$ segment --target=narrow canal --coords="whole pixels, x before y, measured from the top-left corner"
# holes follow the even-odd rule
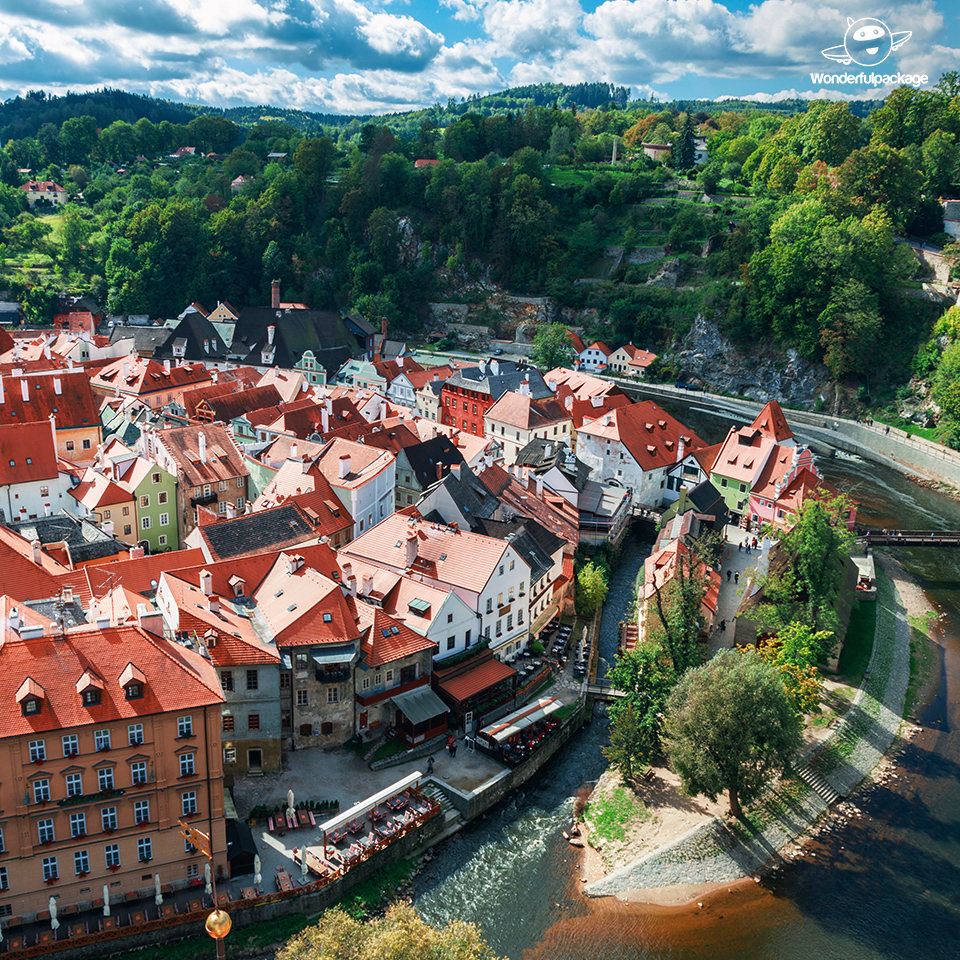
[[[584,729],[525,792],[509,799],[437,851],[427,875],[417,882],[416,904],[428,921],[441,922],[457,917],[476,922],[497,953],[513,960],[649,960],[751,960],[843,958],[849,960],[937,960],[955,955],[960,933],[960,719],[960,549],[899,550],[898,558],[919,580],[938,614],[937,637],[943,648],[943,681],[937,698],[922,719],[923,730],[901,759],[897,778],[859,802],[863,814],[810,845],[809,854],[771,880],[731,895],[702,911],[676,911],[628,906],[612,900],[587,901],[579,895],[572,852],[560,836],[575,789],[602,773],[606,723],[600,718]],[[861,522],[878,527],[960,529],[960,502],[919,487],[893,471],[852,458],[821,462],[824,475],[861,501]],[[630,598],[635,575],[651,546],[636,534],[625,545],[603,616],[601,654],[612,658],[617,624]],[[687,418],[691,426],[710,443],[726,433],[729,421]]]

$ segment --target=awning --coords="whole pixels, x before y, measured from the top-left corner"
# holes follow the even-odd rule
[[[495,658],[491,658],[473,669],[439,684],[440,690],[457,702],[461,703],[473,696],[505,680],[516,676],[517,671],[513,668]]]
[[[498,742],[503,742],[539,720],[560,709],[563,704],[557,698],[542,698],[509,715],[501,720],[482,729],[480,733],[485,735]]]
[[[432,690],[428,685],[391,697],[392,701],[403,713],[411,723],[415,725],[424,722],[442,714],[446,714],[448,707]]]
[[[362,817],[370,810],[377,805],[417,784],[423,774],[419,770],[375,794],[361,801],[350,808],[321,824],[319,829],[325,834],[355,819]]]
[[[338,663],[347,663],[351,662],[355,654],[355,646],[345,646],[341,645],[333,648],[312,648],[310,655],[314,663],[318,665],[326,665]]]

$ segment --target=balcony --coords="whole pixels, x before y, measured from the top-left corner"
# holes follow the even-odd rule
[[[351,672],[349,668],[342,668],[338,669],[315,669],[315,678],[318,683],[325,684],[335,684],[344,682],[350,680]]]
[[[214,502],[218,499],[217,493],[214,491],[209,492],[211,493],[191,496],[190,501],[191,505],[195,506],[200,505],[205,505]]]

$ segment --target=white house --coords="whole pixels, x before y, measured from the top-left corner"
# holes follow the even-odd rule
[[[313,463],[327,479],[341,501],[354,519],[356,536],[368,530],[393,513],[396,481],[396,461],[393,452],[338,438],[327,444]]]
[[[52,420],[0,425],[0,522],[6,523],[38,518],[55,513],[65,506],[74,507],[74,501],[64,498],[71,486],[69,474],[60,471],[56,445],[55,424]]]

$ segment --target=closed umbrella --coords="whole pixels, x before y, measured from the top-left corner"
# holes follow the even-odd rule
[[[110,916],[110,897],[108,887],[105,883],[103,889],[103,914],[106,918]]]
[[[291,817],[295,815],[294,802],[294,793],[292,789],[288,791],[287,797],[288,807],[287,812]]]
[[[254,866],[255,872],[254,879],[255,885],[261,884],[262,880],[261,872],[262,866],[259,855],[255,855]]]
[[[55,898],[51,895],[49,902],[49,909],[51,920],[51,929],[55,931],[59,928],[60,924],[57,918],[57,906]]]
[[[204,868],[205,884],[205,893],[208,895],[212,894],[213,890],[212,885],[212,877],[210,863],[206,863]]]
[[[155,874],[155,902],[158,906],[163,903],[163,899],[159,874]]]
[[[301,877],[305,879],[308,875],[307,852],[306,846],[304,847],[301,854]]]

